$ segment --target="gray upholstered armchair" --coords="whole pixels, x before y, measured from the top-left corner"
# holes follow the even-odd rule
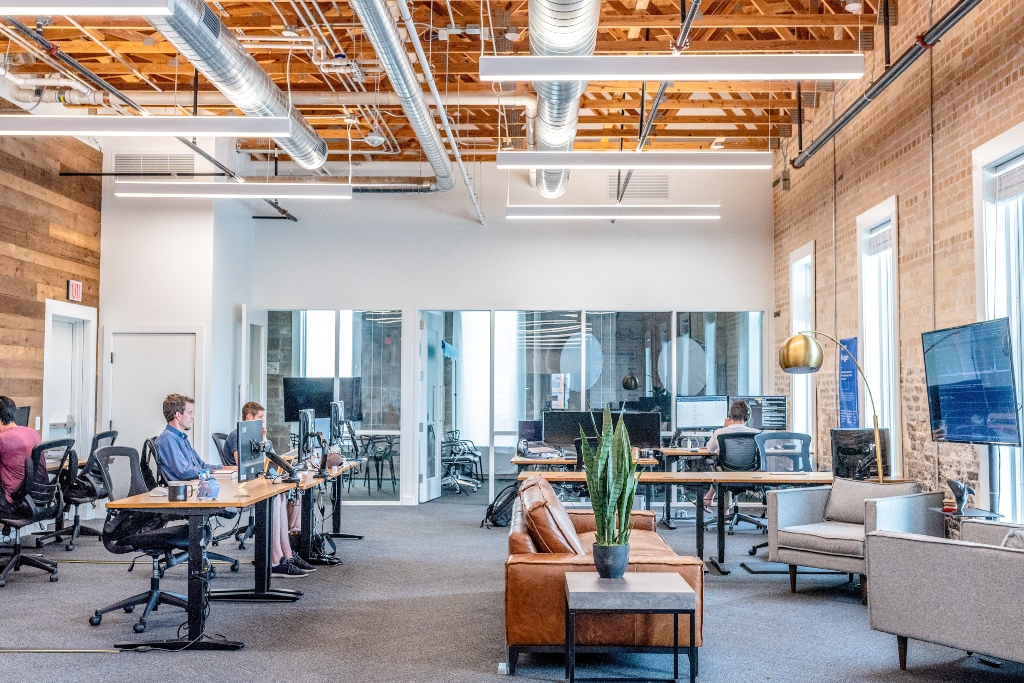
[[[871,629],[897,635],[899,667],[906,670],[908,638],[1024,663],[1024,639],[1021,634],[1024,599],[1020,589],[1024,570],[1024,549],[1001,547],[1008,530],[1024,526],[988,522],[964,521],[961,531],[962,540],[951,540],[910,534],[879,531],[867,535],[867,563],[872,585],[869,603]]]
[[[789,564],[791,591],[795,592],[797,566],[805,566],[861,575],[861,600],[867,602],[867,571],[865,561],[865,538],[867,533],[878,530],[887,530],[936,536],[944,535],[944,522],[941,514],[929,509],[942,507],[943,493],[918,493],[919,485],[915,483],[885,484],[837,479],[832,487],[796,488],[768,492],[769,561]]]

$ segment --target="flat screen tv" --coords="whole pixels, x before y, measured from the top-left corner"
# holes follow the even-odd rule
[[[294,378],[284,377],[283,382],[283,390],[285,422],[297,422],[299,418],[299,411],[306,409],[314,409],[316,418],[330,418],[331,414],[330,404],[334,399],[334,378]]]
[[[1008,318],[922,333],[926,384],[932,436],[934,441],[1017,446],[1021,444],[1011,339]]]

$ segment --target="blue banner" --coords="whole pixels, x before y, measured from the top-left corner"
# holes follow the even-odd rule
[[[839,413],[839,428],[860,428],[859,391],[859,378],[855,360],[858,353],[858,340],[855,336],[840,341],[849,351],[839,348],[839,386],[838,391]]]

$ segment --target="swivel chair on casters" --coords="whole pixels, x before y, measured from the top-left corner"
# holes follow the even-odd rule
[[[98,627],[104,614],[118,610],[130,613],[139,605],[146,605],[140,620],[132,627],[136,633],[144,633],[151,613],[164,604],[187,609],[187,598],[183,595],[162,590],[159,582],[165,569],[181,562],[188,546],[188,524],[167,526],[167,518],[157,513],[139,510],[109,510],[105,521],[103,540],[105,546],[111,553],[120,554],[136,552],[148,555],[153,563],[149,590],[95,611],[88,623]],[[96,455],[101,468],[110,501],[148,492],[142,473],[138,453],[134,448],[112,446],[99,449]]]
[[[70,458],[77,458],[73,450],[74,440],[67,439],[43,443],[33,448],[31,455],[25,462],[25,478],[19,490],[12,497],[16,505],[15,511],[8,516],[0,519],[0,527],[14,530],[14,541],[9,555],[0,572],[0,587],[5,586],[10,574],[27,565],[50,573],[50,582],[58,581],[58,564],[34,556],[22,554],[21,529],[29,525],[57,517],[62,511],[59,488],[55,476],[52,481],[47,473],[46,453],[63,448],[62,462]]]
[[[814,471],[809,452],[811,437],[806,434],[791,432],[765,432],[755,436],[755,441],[758,449],[762,471],[783,471],[810,472]],[[753,557],[759,549],[769,547],[768,541],[754,545],[747,553]]]
[[[717,462],[719,468],[726,472],[754,472],[762,468],[754,433],[737,433],[718,435],[719,452]],[[751,516],[740,512],[738,494],[748,491],[758,491],[762,488],[745,484],[740,485],[720,484],[718,493],[719,497],[729,492],[735,494],[732,509],[727,515],[729,522],[728,533],[733,535],[735,525],[741,521],[748,522],[767,534],[766,519]]]

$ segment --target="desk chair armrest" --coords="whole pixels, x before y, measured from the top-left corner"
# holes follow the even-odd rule
[[[963,520],[961,527],[961,540],[1000,547],[1009,529],[1024,528],[1023,524],[1013,524],[1004,522],[976,520]]]
[[[584,510],[566,509],[569,517],[573,524],[577,534],[596,531],[596,522],[593,510]],[[652,511],[642,510],[632,510],[630,518],[631,528],[636,530],[657,531],[657,517]]]
[[[1020,590],[1020,578],[1024,573],[1024,551],[919,535],[880,531],[867,534],[866,542],[867,571],[870,578],[869,611],[871,629],[1020,662],[1024,660],[1024,642],[1019,633],[1020,616],[1024,611],[1024,594]]]
[[[865,500],[865,532],[882,531],[889,531],[940,537],[945,536],[945,522],[942,513],[929,508],[941,508],[944,494],[940,492],[928,492],[916,494]]]

